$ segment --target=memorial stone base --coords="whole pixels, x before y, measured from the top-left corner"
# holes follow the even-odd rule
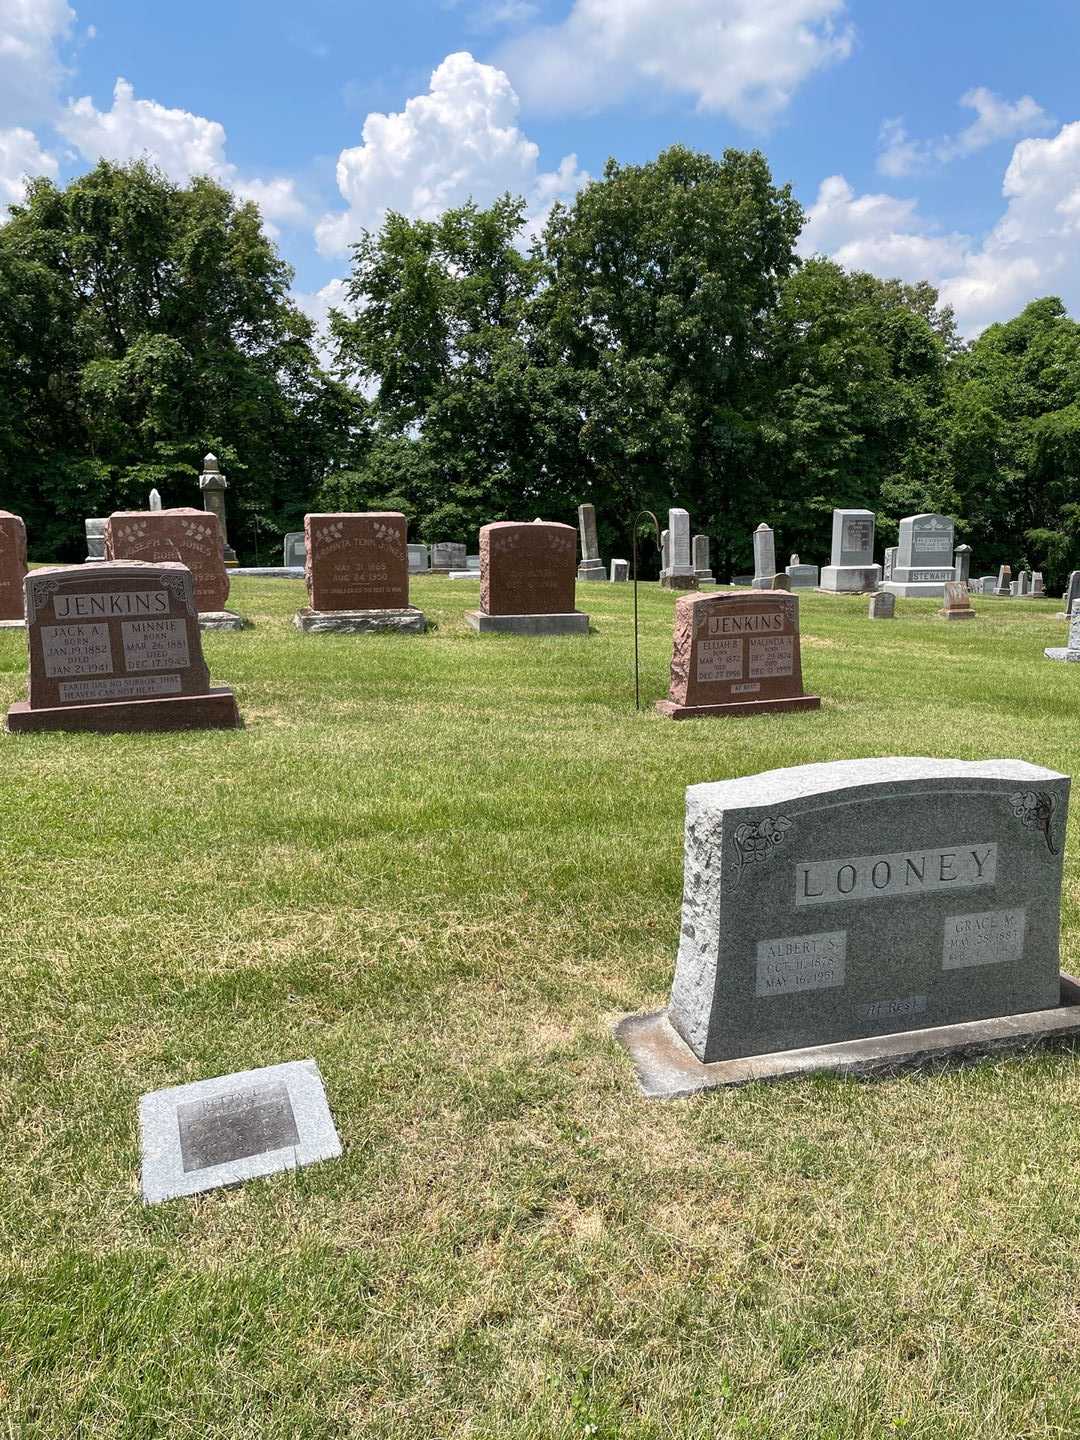
[[[304,567],[279,566],[281,567],[239,567],[230,572],[235,576],[259,579],[304,579],[305,573]]]
[[[602,560],[598,559],[580,563],[577,569],[577,581],[595,581],[606,582],[608,577],[606,566]]]
[[[353,634],[379,632],[424,633],[426,629],[426,617],[418,608],[410,606],[399,609],[321,611],[305,608],[295,614],[294,627],[306,633]]]
[[[241,723],[234,692],[227,687],[214,687],[206,694],[80,704],[31,709],[27,700],[16,701],[7,712],[7,730],[12,733],[31,733],[45,731],[74,731],[106,733],[219,728],[237,728]]]
[[[589,616],[582,612],[554,614],[491,615],[479,610],[465,612],[464,619],[469,626],[481,633],[497,633],[537,636],[587,635],[589,630]]]
[[[235,612],[224,610],[215,612],[200,612],[198,618],[200,631],[237,631],[247,628],[249,622]]]
[[[754,715],[777,711],[814,710],[820,708],[820,697],[808,695],[783,698],[745,701],[709,705],[687,706],[665,699],[656,702],[656,712],[663,716],[675,720],[715,717],[723,718]]]
[[[941,599],[944,595],[944,582],[906,582],[890,581],[883,583],[881,588],[886,591],[900,598],[917,599]]]
[[[1065,647],[1049,647],[1044,649],[1045,658],[1056,661],[1080,663],[1080,649],[1069,649]]]
[[[469,569],[464,570],[454,570],[449,572],[448,578],[452,580],[467,580],[480,581],[480,571]]]
[[[691,591],[699,589],[699,582],[697,576],[692,572],[688,574],[677,574],[661,573],[659,584],[663,588],[682,591]]]
[[[0,620],[0,630],[5,629],[25,629],[25,621],[22,619],[11,619],[9,620]]]
[[[826,566],[821,568],[819,591],[823,593],[844,594],[861,594],[873,592],[878,588],[881,580],[881,567],[877,564],[869,566]],[[939,588],[938,595],[942,594],[943,590]]]

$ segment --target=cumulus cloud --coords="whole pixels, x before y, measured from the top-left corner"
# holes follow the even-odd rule
[[[964,94],[958,103],[975,112],[975,120],[959,132],[931,141],[910,138],[901,118],[888,119],[883,123],[879,140],[878,170],[892,177],[901,177],[948,163],[953,160],[966,157],[998,141],[1037,134],[1053,128],[1053,118],[1029,95],[1011,103],[985,87],[975,87]]]
[[[0,223],[7,219],[10,205],[21,203],[25,196],[27,178],[40,175],[55,176],[58,169],[57,158],[43,150],[34,134],[25,128],[16,127],[0,131]]]
[[[90,162],[103,158],[122,164],[145,156],[175,182],[184,183],[196,175],[206,175],[233,189],[241,198],[253,200],[259,205],[268,233],[277,234],[276,224],[297,224],[309,217],[292,179],[283,177],[268,180],[242,176],[226,156],[226,131],[219,122],[153,101],[136,98],[132,85],[122,77],[115,82],[111,109],[99,111],[89,96],[70,101],[56,121],[58,131]]]
[[[570,15],[559,25],[534,27],[504,46],[495,59],[509,74],[526,103],[539,108],[588,110],[659,90],[692,97],[700,110],[725,113],[742,125],[766,125],[787,106],[796,90],[816,71],[850,55],[854,31],[846,21],[844,0],[575,0]]]
[[[823,181],[799,245],[803,253],[826,252],[845,265],[911,281],[925,278],[938,286],[943,301],[953,306],[962,332],[972,336],[992,322],[1008,319],[1031,300],[1047,294],[1058,294],[1072,312],[1080,316],[1080,121],[1065,124],[1054,137],[1027,139],[1016,145],[1003,180],[1004,213],[985,237],[942,233],[918,211],[917,202],[886,194],[857,195],[841,175]]]
[[[376,229],[389,209],[416,218],[435,218],[445,209],[471,199],[485,205],[506,191],[526,196],[533,219],[545,213],[556,199],[571,197],[589,178],[577,168],[576,156],[565,156],[556,172],[539,172],[539,147],[517,127],[519,100],[505,73],[462,52],[448,56],[433,72],[428,93],[407,99],[403,110],[394,114],[370,113],[364,122],[361,145],[340,152],[336,173],[339,190],[348,209],[324,215],[315,228],[318,247],[324,254],[342,254],[364,229]]]
[[[60,55],[60,47],[71,31],[76,16],[65,0],[0,0],[0,125],[34,122],[49,115],[65,71]]]

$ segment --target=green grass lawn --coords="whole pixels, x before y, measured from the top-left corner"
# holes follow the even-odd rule
[[[256,627],[204,638],[213,681],[235,685],[245,730],[140,736],[0,736],[0,844],[4,900],[0,960],[0,1438],[327,1440],[349,1437],[846,1440],[850,1437],[1056,1437],[1080,1435],[1080,1062],[1065,1048],[930,1076],[756,1086],[666,1105],[643,1101],[609,1027],[617,1015],[665,1003],[678,941],[684,787],[696,782],[812,761],[887,754],[1022,758],[1072,773],[1080,767],[1080,667],[1044,662],[1042,647],[1065,642],[1058,602],[976,599],[975,623],[946,625],[929,602],[899,601],[897,622],[868,623],[865,599],[802,598],[803,666],[821,712],[675,724],[634,709],[630,587],[579,586],[595,630],[587,640],[478,637],[463,624],[478,585],[422,578],[412,595],[436,626],[427,637],[302,637],[289,623],[304,594],[299,582],[235,581],[231,601]],[[345,1150],[342,1160],[147,1210],[139,1203],[137,1099],[146,1090],[310,1055],[318,1062]],[[643,700],[665,693],[674,595],[643,586]],[[1077,822],[1064,861],[1063,966],[1080,964]],[[25,694],[24,637],[0,631],[0,702]]]

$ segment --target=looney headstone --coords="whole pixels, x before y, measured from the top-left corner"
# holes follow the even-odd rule
[[[467,624],[482,632],[498,631],[521,635],[588,634],[589,616],[575,609],[576,539],[574,530],[563,523],[538,521],[531,522],[493,522],[480,529],[481,577],[480,610],[464,613]]]
[[[340,1156],[341,1148],[315,1060],[295,1061],[152,1092],[141,1097],[139,1109],[142,1156],[142,1188],[144,1203],[150,1205]]]
[[[864,593],[876,590],[880,581],[881,569],[873,560],[875,519],[873,511],[856,509],[834,509],[830,564],[821,571],[821,590],[831,593]]]
[[[92,517],[85,520],[84,525],[87,549],[86,561],[99,561],[105,559],[105,538],[107,522],[107,517]]]
[[[896,597],[891,593],[880,589],[870,597],[868,615],[870,620],[882,620],[895,618]]]
[[[295,569],[304,567],[306,560],[306,545],[303,531],[299,532],[289,532],[284,536],[283,555],[283,564],[285,568]]]
[[[975,618],[975,612],[971,604],[969,587],[965,581],[953,580],[944,583],[944,604],[941,613],[946,620],[953,621]]]
[[[630,562],[625,559],[617,559],[613,558],[611,562],[610,575],[610,581],[613,583],[619,583],[628,582],[630,578]]]
[[[954,579],[953,551],[954,529],[952,519],[938,514],[927,513],[903,518],[900,523],[897,554],[888,588],[896,595],[911,598],[943,597],[945,583]]]
[[[1077,598],[1080,597],[1080,570],[1075,570],[1070,573],[1065,594],[1063,598],[1063,615],[1068,616],[1075,611]]]
[[[110,560],[140,560],[152,563],[175,561],[187,567],[192,573],[201,628],[240,629],[245,624],[240,616],[225,608],[229,592],[229,580],[224,561],[218,519],[214,514],[188,506],[154,512],[116,512],[110,516],[106,529],[106,557]]]
[[[27,553],[25,524],[21,518],[5,510],[0,510],[0,628],[22,627],[24,620],[24,582],[27,571]]]
[[[656,703],[658,712],[672,719],[752,714],[776,710],[817,709],[821,699],[803,692],[799,627],[799,599],[789,594],[758,591],[681,597],[676,606],[669,698]]]
[[[965,584],[969,582],[972,556],[972,547],[962,543],[954,552],[954,579]]]
[[[660,577],[661,585],[667,588],[680,589],[695,589],[697,585],[691,550],[690,515],[684,508],[676,507],[668,510],[668,562]]]
[[[294,616],[294,625],[303,632],[348,634],[382,631],[422,634],[427,625],[424,614],[409,603],[409,579],[406,549],[407,521],[401,512],[308,513],[305,517],[307,607]]]
[[[1045,657],[1057,661],[1080,663],[1080,606],[1076,606],[1069,618],[1067,632],[1067,647],[1049,647],[1044,650]]]
[[[219,526],[224,562],[228,568],[237,566],[237,556],[228,541],[226,517],[225,495],[228,485],[225,475],[221,472],[217,459],[213,453],[206,453],[203,462],[203,470],[198,480],[204,503],[204,511],[216,515]]]
[[[430,569],[432,574],[441,575],[448,575],[451,570],[462,570],[466,568],[466,547],[464,543],[454,542],[435,542],[431,545],[430,556]]]
[[[1006,596],[1013,593],[1011,589],[1012,581],[1011,567],[1008,565],[1001,565],[999,569],[997,581],[994,593],[999,596]]]
[[[744,1065],[702,1074],[701,1065],[759,1056],[752,1073],[766,1075],[820,1068],[827,1055],[777,1053],[855,1042],[833,1059],[857,1067],[978,1039],[979,1034],[1013,1036],[1018,1024],[965,1033],[939,1030],[1007,1016],[1031,1022],[1060,1008],[1059,939],[1061,880],[1069,791],[1067,776],[1017,760],[965,761],[885,757],[816,764],[690,787],[687,793],[683,913],[680,944],[667,1016],[625,1022],[619,1031],[655,1094],[683,1093],[735,1078],[752,1078]],[[913,1043],[862,1043],[914,1030]]]
[[[707,535],[700,534],[693,537],[692,546],[693,567],[699,587],[715,585],[715,577],[711,569],[710,560],[710,541]]]
[[[581,552],[581,558],[577,573],[577,579],[585,581],[602,581],[606,579],[606,570],[600,555],[595,508],[590,502],[578,506],[578,512]]]
[[[240,723],[233,692],[225,687],[211,688],[202,649],[192,572],[176,562],[153,563],[120,561],[42,568],[29,572],[25,584],[30,679],[28,700],[15,703],[8,712],[7,725],[10,731],[62,730],[131,731],[233,727]]]
[[[762,522],[753,534],[753,542],[755,569],[751,588],[762,590],[772,589],[772,580],[777,572],[775,556],[775,534],[768,525]]]

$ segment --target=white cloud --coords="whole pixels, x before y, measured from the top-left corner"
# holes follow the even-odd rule
[[[1016,145],[1003,181],[1004,212],[985,238],[942,233],[919,213],[916,201],[885,194],[857,196],[842,175],[823,181],[799,245],[802,253],[825,252],[847,266],[912,281],[926,279],[938,286],[942,301],[953,306],[962,333],[973,336],[990,323],[1011,318],[1027,303],[1046,294],[1058,294],[1073,314],[1080,317],[1080,125],[1080,121],[1064,125],[1054,137],[1027,139]]]
[[[346,307],[346,289],[348,282],[345,278],[334,278],[315,292],[292,292],[293,302],[312,320],[316,328],[315,345],[324,364],[329,365],[332,359],[329,343],[328,321],[330,308],[340,309]]]
[[[56,93],[65,72],[59,53],[60,46],[70,32],[76,16],[65,0],[0,0],[0,125],[15,123],[22,125],[46,117],[54,106]]]
[[[136,98],[132,84],[119,77],[114,86],[112,109],[100,111],[89,96],[69,102],[57,121],[57,128],[91,163],[102,157],[121,164],[146,156],[176,183],[184,183],[196,175],[206,175],[233,189],[241,198],[253,200],[259,205],[268,234],[277,235],[276,223],[297,225],[309,217],[292,178],[280,177],[268,180],[240,175],[236,166],[226,158],[226,131],[219,122],[153,101]]]
[[[519,101],[505,73],[462,52],[448,56],[433,73],[428,93],[408,99],[403,110],[393,114],[370,113],[363,124],[363,144],[341,151],[337,164],[337,184],[348,209],[324,215],[316,227],[317,246],[325,254],[343,254],[363,229],[376,229],[389,209],[417,218],[434,218],[447,208],[472,199],[483,206],[507,191],[526,196],[533,218],[547,211],[556,198],[572,196],[589,178],[577,168],[576,157],[565,156],[556,172],[539,173],[539,147],[517,127]]]
[[[778,116],[810,74],[851,54],[854,32],[846,21],[844,0],[575,0],[568,18],[557,26],[537,26],[507,44],[496,57],[528,104],[547,109],[593,109],[637,95],[653,95],[658,89],[693,97],[701,110],[722,112],[745,125],[761,126]]]
[[[964,94],[958,103],[976,113],[974,121],[958,133],[932,141],[911,139],[900,117],[886,120],[882,127],[879,142],[878,170],[892,177],[900,177],[966,157],[998,141],[1037,134],[1052,128],[1054,121],[1030,95],[1013,102],[1005,100],[985,87],[975,87]]]
[[[26,129],[17,127],[0,131],[0,223],[6,219],[9,205],[21,203],[25,196],[27,178],[40,175],[56,176],[58,168],[57,158],[43,150],[34,134]]]

